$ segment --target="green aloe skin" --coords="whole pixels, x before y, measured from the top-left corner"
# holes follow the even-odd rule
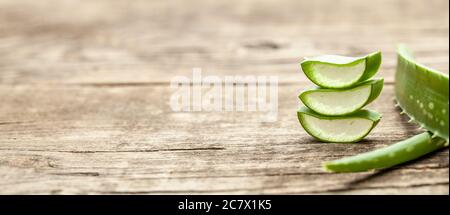
[[[398,62],[396,76],[395,93],[398,106],[402,109],[402,113],[410,117],[410,122],[415,122],[429,131],[417,135],[405,140],[384,148],[350,157],[324,163],[324,168],[329,171],[336,172],[356,172],[387,168],[413,160],[434,151],[447,146],[449,142],[448,138],[449,134],[448,122],[449,92],[449,76],[415,62],[411,53],[405,46],[401,45],[398,50]]]
[[[449,140],[449,126],[448,122],[449,116],[449,79],[448,75],[442,73],[415,62],[410,51],[402,44],[398,50],[398,64],[396,76],[395,94],[398,106],[414,121],[427,130],[432,132],[436,136]]]
[[[338,116],[347,115],[356,112],[376,99],[380,94],[383,88],[384,80],[382,78],[365,81],[351,88],[341,89],[337,89],[315,88],[306,90],[300,93],[299,97],[303,104],[315,112],[323,115],[332,116]]]
[[[310,58],[306,58],[301,64],[302,69],[306,76],[314,83],[320,87],[338,89],[352,87],[363,81],[367,80],[375,75],[379,68],[381,63],[381,52],[378,51],[362,57],[349,57],[333,55],[326,55]]]

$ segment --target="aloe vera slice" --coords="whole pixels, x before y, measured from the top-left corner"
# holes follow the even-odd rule
[[[398,62],[396,74],[395,93],[398,104],[411,119],[427,130],[432,132],[436,136],[449,140],[449,77],[445,74],[427,67],[415,61],[410,51],[404,45],[400,45],[398,49]]]
[[[299,96],[300,100],[309,108],[315,112],[324,115],[333,116],[337,116],[350,114],[362,108],[377,98],[381,93],[383,86],[383,78],[366,81],[354,87],[345,89],[330,89],[320,88],[305,90]]]
[[[445,146],[445,140],[438,137],[433,138],[429,132],[425,132],[389,146],[372,151],[349,157],[347,157],[329,162],[324,163],[324,167],[327,171],[336,172],[356,172],[387,168],[412,160],[422,156]]]
[[[381,116],[379,113],[367,110],[359,110],[352,114],[344,116],[326,116],[320,115],[303,106],[297,110],[298,120],[307,133],[321,141],[326,142],[348,143],[352,142],[356,142],[364,138],[377,124],[381,120]]]
[[[353,86],[360,82],[367,80],[373,76],[374,76],[381,64],[381,52],[378,51],[362,57],[349,57],[334,55],[324,55],[312,58],[306,58],[301,64],[302,70],[309,79],[317,85],[324,88],[345,88]]]

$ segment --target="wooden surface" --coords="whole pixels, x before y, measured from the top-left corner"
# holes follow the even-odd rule
[[[381,172],[334,174],[323,172],[321,162],[367,151],[388,145],[420,132],[415,125],[407,123],[392,103],[396,59],[395,46],[399,43],[406,43],[415,51],[419,61],[448,74],[449,56],[448,0],[428,0],[414,1],[402,0],[362,1],[353,0],[327,1],[139,1],[0,1],[0,194],[250,194],[449,194],[449,150],[445,149],[414,162]],[[296,95],[310,84],[300,70],[298,63],[303,57],[324,54],[361,55],[376,50],[383,51],[383,64],[378,74],[386,79],[385,88],[380,98],[369,107],[384,114],[381,124],[360,144],[333,144],[319,143],[307,135],[297,122],[295,110],[300,104]],[[172,112],[169,106],[170,80],[175,75],[191,76],[192,67],[201,67],[204,74],[225,75],[277,75],[279,79],[279,113],[277,122],[261,123],[257,112]]]

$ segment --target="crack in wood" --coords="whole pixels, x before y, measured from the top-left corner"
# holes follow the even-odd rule
[[[311,194],[328,193],[341,192],[359,190],[367,190],[382,189],[386,189],[393,188],[391,189],[406,188],[412,188],[419,187],[432,186],[449,185],[449,181],[445,181],[445,182],[425,183],[420,184],[400,185],[396,185],[376,186],[366,186],[350,187],[334,188],[317,191],[304,192],[304,194]]]
[[[68,173],[51,173],[51,175],[68,176],[93,176],[95,177],[100,176],[100,173],[96,172],[70,172]]]
[[[99,153],[139,153],[156,152],[160,152],[181,151],[197,151],[226,150],[226,148],[222,147],[200,147],[198,148],[175,148],[169,149],[153,149],[131,150],[49,150],[29,149],[25,150],[11,149],[0,149],[0,151],[16,151],[27,152],[25,151],[32,152],[49,152],[70,153],[80,154]]]
[[[29,123],[33,121],[8,121],[10,122],[6,121],[8,122],[0,122],[0,125],[13,125],[18,124]]]
[[[224,193],[250,191],[248,192],[264,193],[268,190],[273,189],[278,189],[283,187],[277,186],[270,187],[253,188],[233,189],[226,189],[204,190],[165,190],[133,191],[111,191],[107,192],[99,191],[90,191],[94,193],[105,194],[179,194],[198,193],[205,194]],[[387,189],[391,188],[395,189],[402,188],[411,188],[429,186],[436,186],[447,185],[450,183],[448,182],[425,183],[419,184],[413,184],[405,186],[390,185],[386,186],[372,186],[352,188],[338,188],[319,190],[306,191],[296,192],[287,192],[287,194],[319,194],[341,192],[359,190],[383,189]]]
[[[170,87],[170,82],[162,81],[160,82],[156,81],[154,82],[88,82],[84,83],[80,82],[78,83],[74,82],[66,83],[62,82],[58,83],[46,83],[45,85],[46,87],[51,86],[57,87],[70,86],[101,88],[117,88],[124,87],[122,88],[135,87],[148,87],[161,86]],[[283,81],[279,81],[277,86],[296,86],[306,84],[311,84],[308,82],[299,82],[291,81],[293,82]],[[10,87],[17,86],[33,86],[38,87],[44,84],[10,84],[0,83],[0,86],[6,86],[4,87],[12,86]],[[394,82],[392,81],[385,80],[384,85],[394,85]],[[233,86],[243,85],[246,83],[233,83]],[[216,84],[220,84],[225,85],[224,83],[220,82]],[[193,85],[191,82],[187,84]],[[213,81],[209,83],[214,83]]]

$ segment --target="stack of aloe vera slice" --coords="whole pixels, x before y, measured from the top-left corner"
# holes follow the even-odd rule
[[[362,109],[367,105],[376,99],[381,93],[383,86],[383,79],[370,79],[375,75],[379,68],[381,63],[381,52],[375,52],[362,57],[348,57],[333,55],[326,55],[305,59],[301,64],[302,70],[308,78],[319,87],[304,90],[299,96],[304,105],[298,109],[297,114],[300,123],[307,133],[321,141],[328,142],[336,142],[347,143],[361,141],[377,124],[381,118],[381,114],[371,110]]]

